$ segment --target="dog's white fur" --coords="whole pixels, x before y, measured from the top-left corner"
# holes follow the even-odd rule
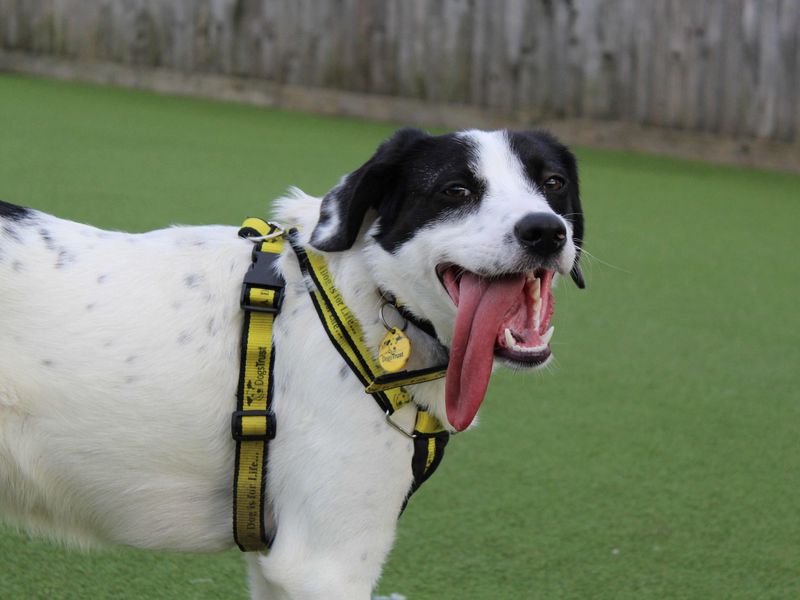
[[[0,228],[0,503],[0,514],[39,533],[84,544],[107,542],[157,549],[216,551],[231,547],[231,491],[234,459],[229,420],[235,403],[242,318],[238,303],[242,277],[250,264],[251,243],[238,238],[233,226],[178,227],[142,234],[108,232],[36,212],[25,222]],[[319,325],[293,254],[287,251],[278,262],[286,281],[286,300],[276,325],[275,402],[279,434],[269,447],[268,494],[280,531],[269,555],[247,555],[254,599],[367,599],[393,542],[396,520],[411,480],[412,443],[386,424],[382,413],[342,362]],[[450,261],[470,267],[515,268],[519,249],[499,243],[517,219],[533,209],[552,212],[538,191],[530,187],[500,134],[471,133],[486,164],[476,166],[490,182],[487,196],[477,213],[431,225],[392,256],[363,234],[350,250],[328,254],[329,266],[351,310],[360,318],[368,341],[375,348],[386,331],[378,320],[377,288],[410,290],[404,297],[411,310],[431,320],[444,341],[451,337],[455,309],[433,271],[437,262]],[[320,200],[297,191],[279,203],[278,220],[299,227],[306,242],[319,216]],[[446,421],[442,381],[415,386],[416,401]],[[410,368],[428,366],[437,349],[411,326],[415,352]],[[560,259],[560,271],[568,272],[576,252],[571,240]],[[410,431],[415,408],[407,406],[394,419]],[[477,235],[476,222],[486,225]]]

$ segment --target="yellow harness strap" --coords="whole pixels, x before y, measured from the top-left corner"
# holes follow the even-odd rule
[[[435,416],[424,410],[418,410],[414,430],[410,434],[396,426],[390,417],[398,409],[411,401],[412,397],[403,386],[420,383],[443,377],[447,369],[440,367],[404,373],[388,374],[380,367],[365,342],[360,323],[345,304],[322,255],[300,244],[297,231],[293,229],[288,232],[288,239],[298,259],[302,273],[313,281],[314,287],[309,290],[312,302],[331,341],[341,356],[384,412],[388,423],[402,433],[414,440],[414,454],[412,462],[414,481],[405,502],[436,469],[442,458],[450,435]]]
[[[283,248],[282,230],[260,219],[248,218],[240,229],[239,236],[254,239],[253,262],[244,279],[240,304],[244,312],[244,319],[241,349],[240,374],[237,395],[237,409],[232,416],[232,436],[236,441],[236,454],[233,504],[234,520],[234,538],[241,551],[253,551],[268,548],[271,542],[264,529],[263,520],[268,442],[275,437],[276,423],[272,409],[273,371],[275,351],[272,338],[274,321],[280,309],[283,296],[284,280],[275,268],[275,263]]]

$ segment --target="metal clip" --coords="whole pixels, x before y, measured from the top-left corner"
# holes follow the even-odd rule
[[[385,419],[388,424],[393,428],[408,438],[414,440],[417,436],[413,433],[409,433],[403,429],[398,425],[391,419],[392,413],[388,409],[385,413]]]
[[[285,234],[285,230],[283,226],[279,224],[272,221],[265,222],[274,230],[267,235],[259,236],[253,236],[246,238],[255,242],[268,240],[280,237]]]

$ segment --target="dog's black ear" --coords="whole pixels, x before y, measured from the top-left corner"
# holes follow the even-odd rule
[[[332,252],[346,250],[353,245],[361,228],[367,212],[370,208],[376,208],[395,184],[399,170],[413,145],[420,140],[429,137],[425,132],[411,128],[404,128],[397,132],[379,147],[373,157],[357,170],[349,174],[323,198],[319,219],[310,239],[312,245],[320,250]]]
[[[579,289],[585,289],[585,281],[583,276],[582,271],[576,259],[576,261],[572,268],[570,272],[571,277]]]
[[[579,289],[583,289],[586,287],[585,280],[579,262],[585,234],[584,227],[584,221],[580,198],[579,180],[577,168],[577,161],[574,156],[566,147],[562,147],[562,158],[569,172],[569,177],[573,183],[569,189],[569,195],[566,210],[566,217],[570,222],[572,226],[573,240],[577,249],[575,260],[570,273],[572,279]]]
[[[579,198],[578,190],[576,189],[573,196],[570,200],[571,210],[571,214],[570,218],[573,229],[573,238],[577,251],[574,264],[570,272],[571,277],[579,289],[585,289],[586,285],[579,263],[584,237],[584,221]]]

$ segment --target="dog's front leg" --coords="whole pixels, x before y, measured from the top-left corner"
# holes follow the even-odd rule
[[[353,574],[353,565],[347,565],[338,560],[319,562],[311,561],[301,564],[287,565],[273,555],[249,554],[247,560],[251,600],[368,600],[371,596],[372,582]]]
[[[265,578],[262,572],[260,562],[261,554],[251,553],[246,555],[246,560],[248,571],[248,578],[251,600],[272,600],[279,597],[276,590],[271,590],[271,587]]]
[[[403,496],[410,483],[411,444],[386,425],[380,414],[373,418],[375,411],[364,411],[371,423],[360,423],[362,432],[367,431],[371,449],[351,444],[315,444],[311,439],[303,441],[299,430],[291,439],[296,443],[286,444],[277,439],[272,452],[273,466],[268,488],[282,492],[274,496],[273,504],[278,533],[268,554],[248,557],[253,598],[261,600],[368,600],[393,542]],[[288,409],[284,414],[284,431],[293,431],[293,420]],[[331,420],[344,419],[344,415],[330,413]],[[289,461],[289,454],[298,462]],[[316,437],[325,436],[318,430]]]

